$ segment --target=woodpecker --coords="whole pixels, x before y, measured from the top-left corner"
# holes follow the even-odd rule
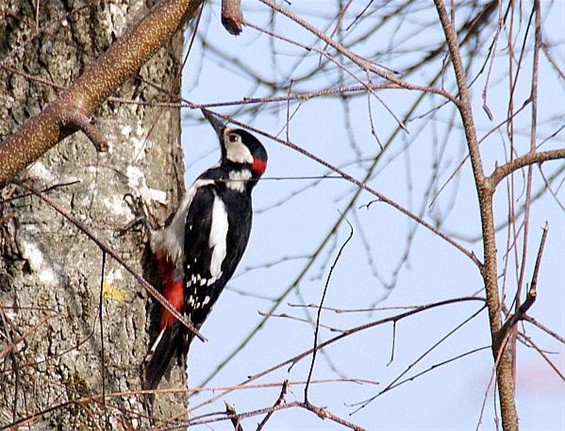
[[[162,277],[161,289],[163,295],[175,309],[188,318],[198,329],[203,324],[222,291],[235,271],[247,246],[252,224],[252,190],[266,169],[268,156],[264,147],[256,138],[245,130],[228,128],[212,112],[202,109],[203,114],[215,130],[220,141],[221,157],[219,162],[201,174],[187,191],[170,224],[163,230],[152,232],[150,242],[152,255]],[[166,309],[161,306],[159,324],[160,332],[149,352],[143,388],[155,390],[175,355],[186,356],[194,335]]]

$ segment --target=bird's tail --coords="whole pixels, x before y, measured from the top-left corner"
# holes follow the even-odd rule
[[[178,350],[179,346],[183,344],[179,338],[182,337],[182,325],[177,322],[171,326],[162,330],[150,350],[146,359],[145,378],[143,384],[143,390],[149,390],[156,389]]]

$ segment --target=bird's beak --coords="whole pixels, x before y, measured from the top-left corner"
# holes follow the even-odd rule
[[[204,108],[201,109],[201,110],[204,116],[209,122],[212,126],[220,139],[221,141],[223,138],[223,133],[225,129],[225,123],[210,111]]]

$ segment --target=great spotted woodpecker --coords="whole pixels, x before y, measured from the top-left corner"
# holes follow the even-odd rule
[[[162,293],[174,308],[190,319],[197,328],[202,325],[225,286],[234,273],[248,243],[252,222],[252,205],[251,192],[266,169],[268,155],[262,144],[252,135],[244,130],[227,128],[220,120],[207,110],[203,110],[204,115],[214,128],[219,138],[221,149],[221,160],[201,174],[187,191],[171,223],[164,229],[152,233],[150,244],[153,257],[162,275]],[[175,355],[186,356],[193,334],[162,306],[160,312],[160,332],[149,352],[143,388],[155,390]]]

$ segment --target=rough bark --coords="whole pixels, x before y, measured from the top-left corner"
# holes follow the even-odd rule
[[[102,286],[102,253],[88,237],[41,200],[12,185],[0,191],[0,387],[0,426],[27,419],[34,429],[147,428],[147,422],[143,396],[139,395],[142,362],[149,344],[148,295],[117,262],[107,258]],[[153,205],[161,221],[173,209],[183,190],[183,176],[179,111],[146,105],[106,102],[94,120],[110,146],[108,153],[97,153],[91,142],[81,133],[77,133],[52,149],[20,176],[39,188],[54,187],[47,194],[59,206],[68,211],[141,273],[146,252],[145,237],[133,230],[120,237],[115,234],[135,216],[124,199],[125,194],[140,196]],[[6,68],[0,70],[0,136],[4,138],[56,97],[61,89],[33,79],[29,75],[65,88],[132,23],[138,20],[153,4],[139,0],[39,2],[38,32],[36,28],[35,1],[9,0],[3,3],[0,22],[0,60]],[[182,36],[181,31],[139,71],[138,76],[122,86],[115,96],[143,103],[170,100],[149,82],[178,95]],[[160,396],[156,403],[155,415],[169,417],[185,410],[185,395]],[[184,384],[184,374],[178,370],[170,378],[170,383],[180,387]],[[103,341],[100,333],[99,312],[102,288]],[[128,396],[112,396],[116,392],[128,392]],[[104,389],[106,395],[104,404],[100,396]],[[90,397],[91,401],[75,402]]]

